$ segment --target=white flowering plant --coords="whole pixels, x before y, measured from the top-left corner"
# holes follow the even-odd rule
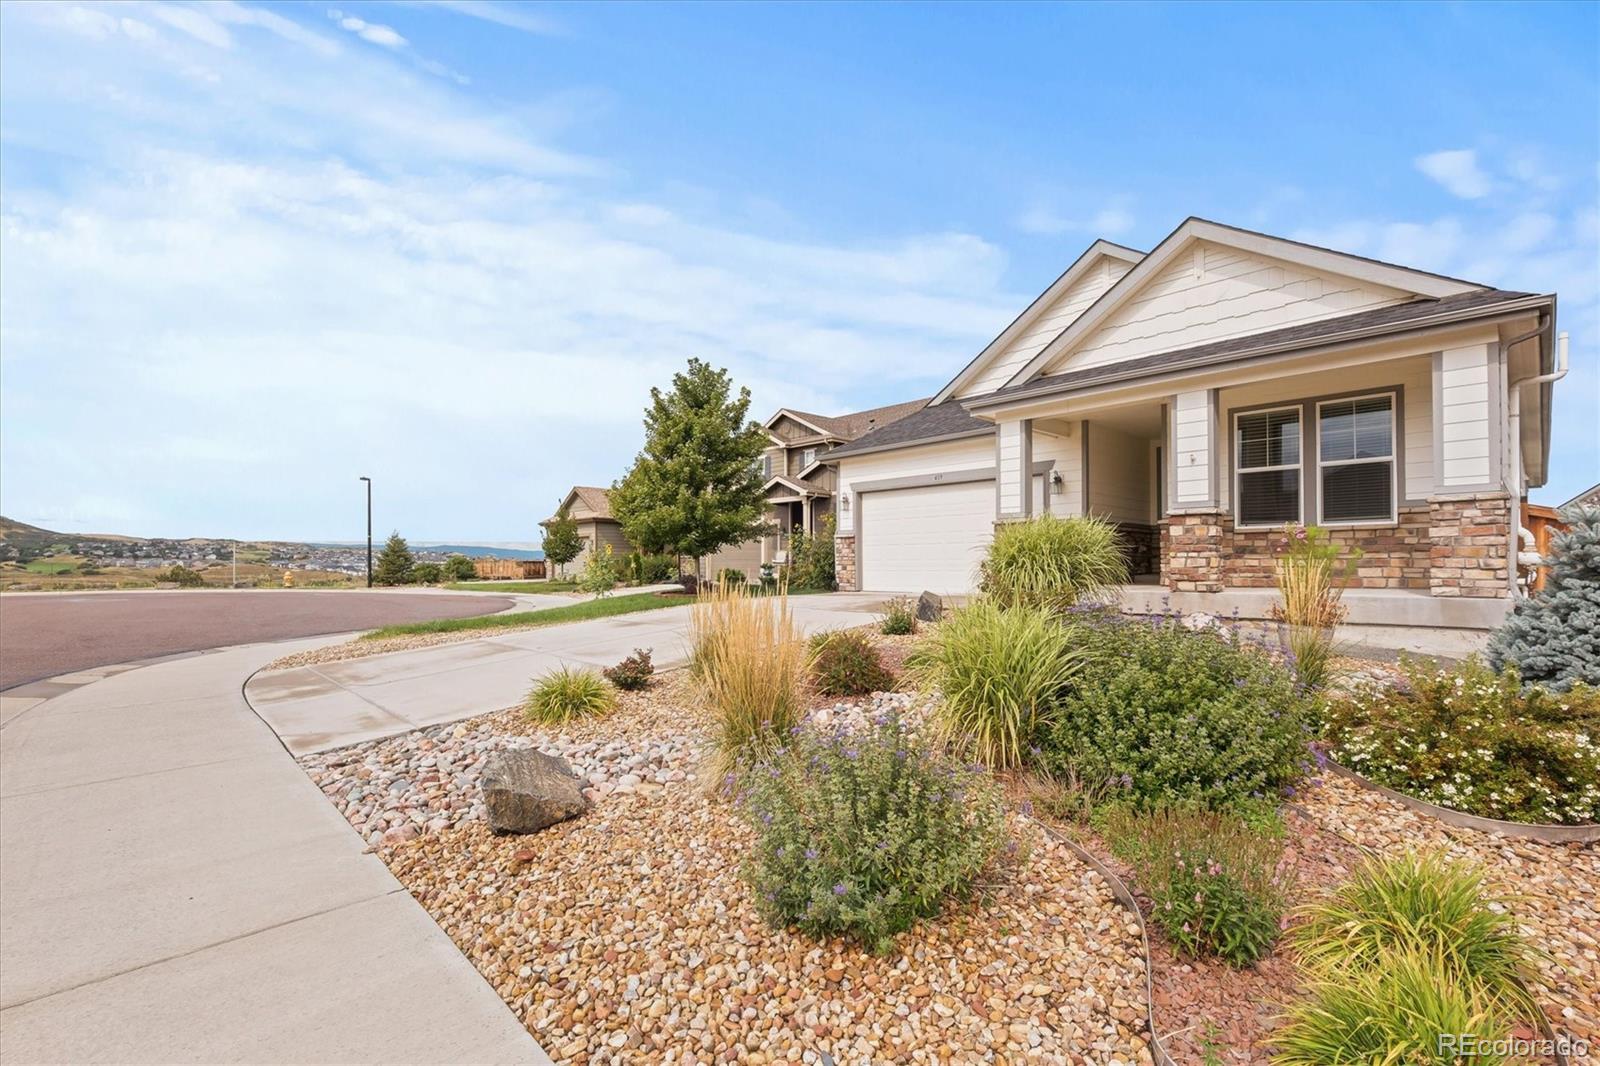
[[[1425,659],[1403,659],[1403,681],[1394,688],[1368,686],[1327,705],[1324,726],[1329,756],[1374,782],[1437,805],[1484,817],[1527,823],[1586,824],[1600,823],[1600,690],[1578,684],[1560,694],[1536,687],[1525,690],[1514,666],[1497,673],[1474,657],[1449,670]]]

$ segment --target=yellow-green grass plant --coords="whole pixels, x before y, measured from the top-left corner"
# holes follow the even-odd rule
[[[1336,652],[1335,634],[1348,612],[1342,601],[1345,582],[1362,552],[1353,547],[1349,558],[1341,559],[1341,550],[1321,528],[1286,525],[1284,549],[1274,560],[1275,577],[1281,600],[1272,611],[1287,629],[1286,638],[1298,677],[1308,689],[1322,686]]]
[[[1070,634],[1050,608],[1039,605],[1005,607],[985,597],[954,611],[908,658],[909,673],[920,689],[935,697],[934,725],[944,740],[968,752],[975,760],[997,768],[1019,765],[1040,728],[1050,721],[1061,694],[1074,681],[1084,656],[1073,647]]]
[[[1061,612],[1083,599],[1095,597],[1127,579],[1128,573],[1119,531],[1113,523],[1097,516],[1056,517],[1046,514],[1024,521],[1007,523],[998,527],[979,570],[981,592],[1002,606],[1038,606]]]
[[[1368,857],[1330,896],[1302,907],[1293,939],[1301,964],[1314,973],[1332,977],[1355,970],[1386,968],[1397,953],[1417,952],[1438,963],[1453,979],[1482,993],[1500,1013],[1529,1021],[1538,1016],[1539,1006],[1527,989],[1526,981],[1535,975],[1539,952],[1521,937],[1507,899],[1488,890],[1481,868],[1465,862],[1452,862],[1438,852],[1409,853],[1391,858]]]
[[[754,595],[747,587],[727,581],[706,587],[691,609],[690,637],[692,649],[691,670],[714,721],[711,754],[707,762],[707,787],[718,788],[732,775],[766,757],[786,742],[803,715],[803,684],[809,660],[808,648],[794,621],[786,593]]]
[[[578,719],[602,715],[610,711],[615,705],[617,697],[615,687],[596,672],[563,666],[535,682],[525,700],[525,712],[532,721],[545,725],[561,725]]]
[[[1292,1004],[1270,1041],[1278,1049],[1272,1060],[1276,1066],[1450,1066],[1466,1061],[1478,1066],[1493,1066],[1506,1060],[1494,1050],[1493,1042],[1505,1038],[1511,1027],[1502,1005],[1474,985],[1455,980],[1453,964],[1439,955],[1414,944],[1387,955],[1380,966],[1313,976],[1308,995]],[[1477,1041],[1478,1054],[1463,1054],[1464,1038]]]

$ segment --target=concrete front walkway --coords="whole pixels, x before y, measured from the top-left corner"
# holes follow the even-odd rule
[[[35,704],[11,706],[0,741],[0,1062],[549,1062],[533,1040],[442,931],[350,829],[241,697],[241,681],[268,660],[327,641],[318,638],[219,651],[98,676]]]
[[[564,665],[594,668],[612,665],[638,648],[651,648],[658,669],[684,664],[688,656],[688,605],[514,632],[496,633],[483,638],[326,664],[259,673],[245,687],[248,701],[297,755],[334,748],[492,711],[521,702],[532,680]],[[797,624],[809,632],[868,624],[887,597],[883,594],[837,593],[793,596],[789,601]]]

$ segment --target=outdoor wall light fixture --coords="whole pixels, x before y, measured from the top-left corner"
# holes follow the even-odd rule
[[[1062,495],[1064,491],[1064,479],[1059,471],[1052,471],[1050,475],[1051,494],[1057,496]]]

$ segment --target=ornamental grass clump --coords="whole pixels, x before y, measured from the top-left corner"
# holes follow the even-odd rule
[[[869,638],[859,631],[847,630],[819,634],[811,640],[811,674],[814,687],[819,694],[836,697],[856,697],[894,689],[895,676],[883,665],[880,654]]]
[[[616,689],[596,672],[562,667],[535,682],[525,700],[525,712],[532,721],[545,725],[561,725],[577,719],[601,715],[611,710],[616,702]]]
[[[1275,806],[1311,773],[1315,765],[1310,705],[1291,674],[1259,649],[1226,632],[1210,629],[1196,631],[1168,619],[1134,620],[1106,611],[1081,611],[1069,616],[1067,641],[1085,657],[1082,671],[1061,701],[1051,728],[1041,740],[1040,765],[1062,778],[1071,776],[1094,787],[1110,787],[1117,801],[1143,810],[1178,805],[1233,811]]]
[[[998,527],[979,570],[981,592],[1002,606],[1033,606],[1061,612],[1083,599],[1098,595],[1127,580],[1128,572],[1119,532],[1114,524],[1097,516],[1059,518],[1046,514],[1024,521],[1007,523]]]
[[[1348,612],[1341,600],[1345,584],[1363,552],[1352,546],[1348,557],[1341,558],[1343,551],[1320,527],[1286,526],[1282,551],[1274,561],[1275,577],[1281,600],[1272,606],[1272,616],[1286,627],[1285,641],[1301,684],[1313,689],[1323,686],[1336,650],[1335,634]]]
[[[1294,875],[1285,862],[1283,832],[1258,829],[1231,814],[1167,808],[1140,814],[1125,807],[1103,808],[1095,820],[1116,855],[1133,866],[1136,885],[1152,902],[1151,917],[1181,954],[1191,957],[1214,956],[1235,967],[1244,967],[1267,955],[1278,938],[1281,919]]]
[[[1504,1061],[1495,1053],[1465,1054],[1465,1040],[1487,1049],[1505,1038],[1517,1022],[1532,1022],[1540,1010],[1525,982],[1535,976],[1539,953],[1521,938],[1507,900],[1487,892],[1480,869],[1450,862],[1439,854],[1408,854],[1392,858],[1369,857],[1350,878],[1324,899],[1301,908],[1293,939],[1310,994],[1290,1007],[1275,1037],[1278,1066],[1321,1066],[1326,1063],[1455,1063],[1465,1056],[1475,1063]],[[1447,1035],[1457,1043],[1447,1047],[1439,1042]]]
[[[1497,673],[1474,657],[1449,670],[1424,659],[1402,658],[1403,683],[1391,689],[1366,688],[1330,703],[1324,712],[1324,732],[1332,758],[1377,783],[1437,805],[1485,817],[1530,823],[1591,824],[1600,820],[1600,691],[1578,683],[1564,694],[1524,688],[1514,667]]]
[[[1056,706],[1076,678],[1082,659],[1065,628],[1051,610],[1037,606],[1003,607],[994,602],[982,599],[956,610],[907,658],[910,674],[924,691],[936,697],[933,723],[940,736],[990,767],[1007,767],[1019,764],[1040,730],[1050,723]]]
[[[714,721],[708,785],[716,786],[728,776],[759,761],[776,749],[803,715],[802,688],[808,656],[806,646],[794,622],[786,594],[754,596],[747,586],[722,583],[706,587],[691,610],[692,676],[699,682],[703,699]]]
[[[776,927],[794,926],[812,937],[849,936],[876,952],[888,951],[897,935],[939,912],[947,899],[968,897],[1007,845],[1003,800],[995,781],[979,767],[962,765],[907,731],[896,715],[886,713],[858,732],[797,727],[782,748],[741,779],[741,808],[755,833],[755,844],[742,872],[763,915]]]

